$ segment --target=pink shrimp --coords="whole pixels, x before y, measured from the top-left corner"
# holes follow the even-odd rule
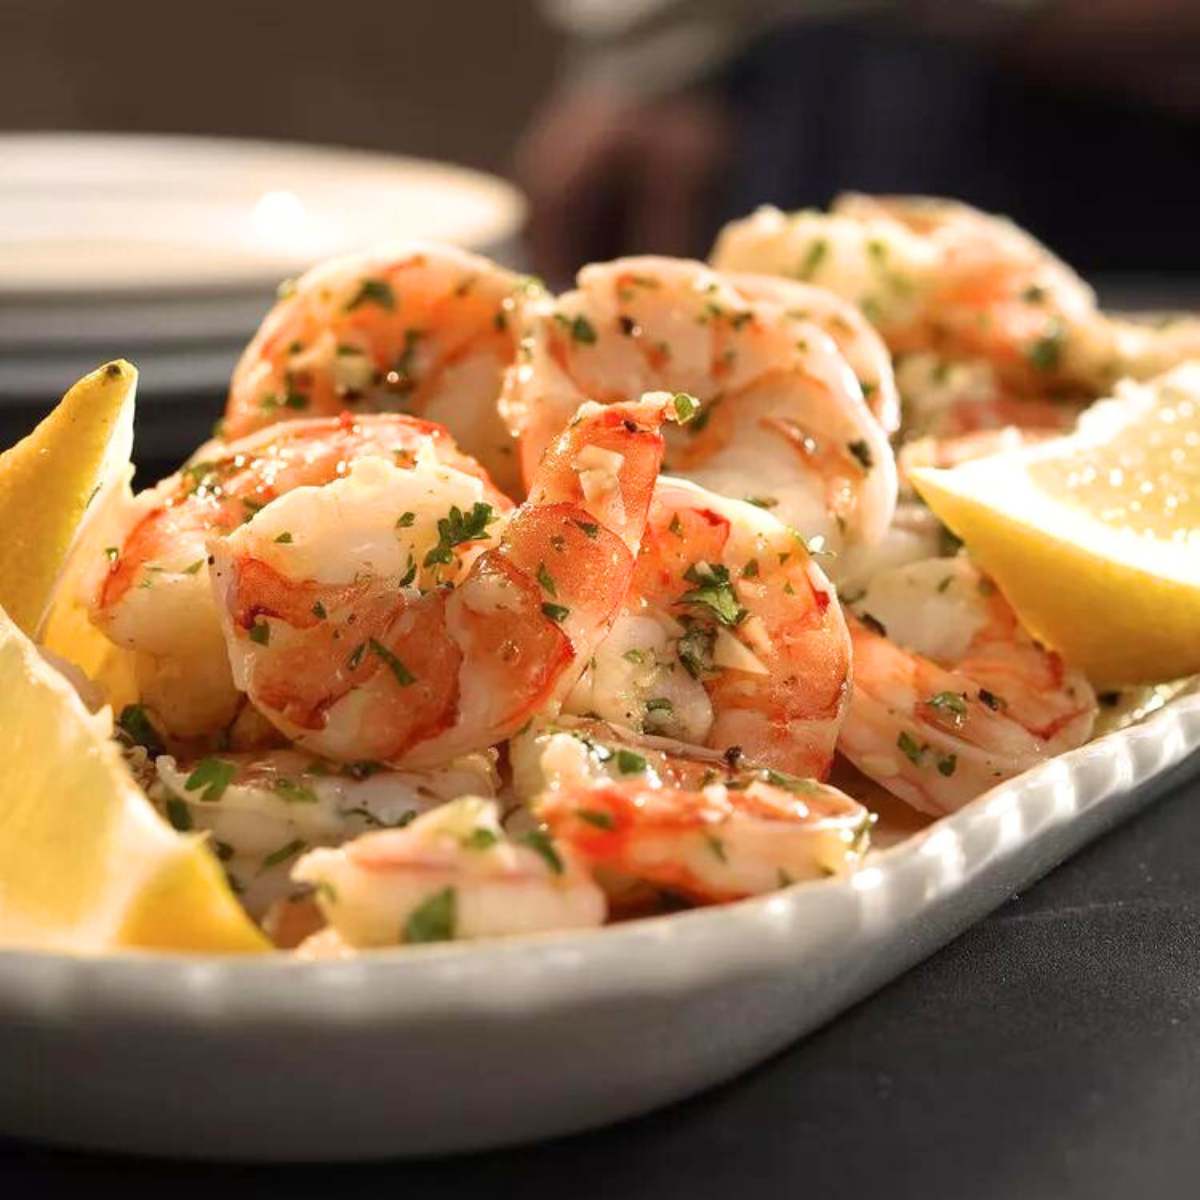
[[[668,469],[726,496],[761,499],[806,536],[823,536],[831,548],[878,541],[887,529],[896,499],[895,465],[887,436],[864,400],[861,382],[825,326],[827,314],[810,304],[807,318],[797,315],[812,297],[806,294],[789,313],[780,302],[781,289],[758,280],[742,285],[695,262],[642,256],[583,268],[576,291],[525,309],[521,353],[507,376],[500,406],[519,440],[523,472],[529,476],[543,450],[585,396],[607,403],[623,400],[653,386],[695,395],[702,405],[699,417],[669,439]],[[877,361],[870,372],[877,377],[885,367]]]
[[[1085,678],[1027,635],[1001,593],[963,556],[952,559],[931,559],[879,573],[853,606],[856,614],[849,619],[854,655],[855,687],[837,749],[861,771],[922,812],[941,814],[955,810],[998,783],[1047,758],[1081,744],[1090,736],[1097,710],[1096,697]]]
[[[237,686],[291,741],[339,762],[367,759],[414,766],[431,765],[500,742],[539,711],[556,708],[612,622],[628,589],[663,449],[659,426],[671,406],[663,394],[620,406],[585,405],[547,454],[533,480],[529,497],[512,515],[498,540],[448,574],[438,574],[451,546],[484,537],[491,512],[450,510],[436,521],[442,541],[423,556],[394,554],[389,540],[396,510],[378,499],[392,484],[374,468],[329,485],[318,493],[285,497],[231,536],[210,541],[220,610]],[[361,512],[364,529],[385,512],[387,553],[377,561],[352,538],[340,548],[320,531]]]
[[[403,414],[375,414],[359,417],[308,418],[273,427],[228,444],[212,442],[179,472],[124,505],[113,517],[113,528],[100,542],[106,554],[92,566],[87,586],[91,620],[114,642],[135,651],[142,697],[173,735],[196,738],[216,731],[231,720],[238,704],[209,581],[208,538],[229,534],[293,490],[318,487],[345,476],[352,464],[373,457],[411,474],[411,488],[431,476],[466,508],[481,502],[500,515],[512,507],[479,465],[460,452],[444,428]]]
[[[860,804],[830,786],[810,780],[790,780],[787,787],[757,780],[737,786],[716,781],[696,791],[663,786],[639,778],[562,787],[545,793],[533,802],[533,811],[555,840],[593,867],[669,891],[697,904],[721,903],[768,892],[794,882],[845,873],[856,865],[865,852],[873,818]]]
[[[410,241],[324,262],[287,287],[240,358],[232,379],[224,425],[226,434],[235,438],[282,419],[307,415],[333,415],[343,411],[406,411],[444,424],[467,452],[480,461],[507,490],[518,484],[513,445],[495,407],[504,369],[514,359],[516,310],[530,283],[486,259],[449,246]]]
[[[758,507],[716,495],[684,480],[660,479],[630,589],[611,633],[595,649],[586,671],[567,700],[566,712],[592,713],[624,725],[743,756],[749,763],[818,778],[828,770],[849,696],[850,645],[836,594],[796,534]]]

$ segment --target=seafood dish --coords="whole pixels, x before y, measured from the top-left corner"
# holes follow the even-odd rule
[[[323,263],[285,286],[240,358],[214,435],[168,478],[135,492],[128,463],[135,369],[112,362],[81,383],[91,412],[113,414],[74,493],[50,492],[23,442],[0,459],[0,677],[14,696],[0,776],[0,943],[96,951],[122,946],[287,952],[311,960],[347,958],[373,949],[589,928],[741,900],[856,872],[877,853],[1037,765],[1156,708],[1200,668],[1200,317],[1150,321],[1106,313],[1075,271],[1012,223],[950,200],[847,195],[826,212],[763,209],[724,228],[707,263],[645,255],[584,266],[567,293],[450,246],[405,241]],[[77,426],[53,413],[33,436],[63,481],[83,458]],[[92,773],[62,781],[73,755]]]

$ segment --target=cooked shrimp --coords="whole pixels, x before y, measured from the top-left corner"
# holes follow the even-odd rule
[[[341,945],[367,947],[489,937],[531,932],[596,927],[605,922],[606,898],[569,844],[556,845],[540,830],[511,839],[500,826],[496,805],[487,799],[464,797],[426,813],[404,828],[366,834],[336,849],[316,849],[305,854],[293,868],[293,880],[315,886],[317,901]]]
[[[887,434],[895,433],[900,425],[900,401],[890,353],[878,332],[864,316],[859,308],[831,290],[770,275],[735,272],[726,277],[748,299],[769,301],[779,306],[790,320],[817,325],[832,338],[858,379],[868,406]]]
[[[206,831],[243,905],[254,917],[261,917],[272,903],[295,892],[288,875],[298,856],[311,847],[337,845],[368,831],[403,826],[420,814],[463,795],[494,796],[499,786],[493,755],[474,754],[422,772],[386,770],[376,763],[334,764],[294,750],[277,750],[259,754],[218,754],[184,764],[165,754],[156,759],[157,784],[149,793],[177,829]]]
[[[482,538],[493,513],[483,504],[464,514],[450,497],[434,489],[422,505],[440,505],[440,543],[421,556],[408,540],[420,527],[393,498],[403,473],[379,461],[358,463],[347,477],[319,489],[302,489],[279,499],[229,536],[210,541],[215,583],[236,684],[290,741],[338,762],[371,759],[409,766],[432,765],[500,742],[542,709],[557,707],[614,619],[629,586],[664,445],[658,427],[671,408],[670,396],[660,394],[619,406],[584,405],[547,454],[533,480],[529,498],[513,514],[494,545],[441,575],[457,544]]]
[[[521,354],[507,377],[501,405],[519,441],[523,469],[528,477],[543,450],[585,396],[607,403],[638,395],[644,388],[663,387],[699,397],[702,409],[696,419],[670,438],[669,470],[728,496],[758,499],[807,536],[822,536],[833,551],[844,543],[873,542],[883,535],[891,518],[896,488],[894,461],[886,435],[863,399],[862,386],[807,294],[789,312],[774,299],[753,298],[733,282],[695,262],[643,256],[583,268],[577,291],[527,308]],[[796,315],[808,304],[814,309],[812,321]],[[878,384],[883,364],[875,363],[871,382]]]
[[[525,292],[537,287],[486,259],[449,246],[410,241],[326,261],[286,287],[240,359],[232,379],[224,425],[225,435],[236,438],[284,418],[378,411],[404,411],[444,424],[467,452],[484,464],[501,486],[509,490],[518,483],[512,441],[495,408],[503,372],[515,354],[514,317]]]
[[[611,633],[599,644],[564,707],[568,713],[591,714],[630,727],[745,756],[747,762],[818,778],[828,770],[849,694],[850,645],[836,593],[799,538],[768,513],[745,502],[723,498],[684,480],[661,478],[658,484],[632,582]]]
[[[595,869],[602,868],[669,891],[698,904],[721,903],[771,891],[795,882],[844,873],[856,866],[866,849],[872,818],[862,806],[836,789],[812,780],[795,780],[786,788],[755,780],[742,788],[715,782],[695,791],[659,786],[644,780],[624,780],[546,792],[533,803],[535,815],[546,825],[558,846],[567,847]]]
[[[906,356],[897,366],[897,378],[903,398],[905,415],[904,437],[952,438],[1009,427],[1025,430],[1058,433],[1069,431],[1086,402],[1082,396],[1048,399],[1014,394],[1003,387],[990,364],[978,359],[956,362],[925,352]]]
[[[1080,745],[1090,736],[1097,710],[1096,697],[1084,677],[1025,633],[1002,594],[964,557],[928,560],[880,573],[854,605],[850,625],[854,649],[854,692],[837,747],[857,768],[917,809],[934,814],[952,812],[992,786],[1049,757]]]
[[[377,414],[356,418],[313,418],[264,430],[228,445],[213,443],[176,474],[131,501],[112,517],[112,529],[98,544],[106,547],[85,582],[91,620],[114,642],[137,652],[138,682],[142,698],[173,736],[190,739],[213,733],[232,721],[240,701],[230,671],[209,579],[208,541],[251,523],[283,495],[300,488],[305,494],[344,477],[352,466],[370,460],[391,473],[396,485],[388,500],[398,507],[373,515],[390,530],[402,513],[412,512],[411,526],[393,533],[392,550],[398,550],[400,536],[411,552],[422,555],[438,542],[437,522],[452,504],[469,513],[481,505],[497,515],[509,511],[511,504],[476,463],[459,452],[449,435],[438,426],[401,414]],[[306,544],[349,541],[350,534],[340,517],[306,533]],[[292,533],[279,526],[280,554]]]
[[[788,215],[769,207],[724,227],[711,257],[719,270],[758,271],[798,278],[829,288],[857,304],[881,332],[894,354],[933,349],[948,357],[987,360],[1005,385],[1022,394],[1043,394],[1049,389],[1087,383],[1096,370],[1095,330],[1101,322],[1093,291],[1059,259],[1012,223],[956,202],[929,198],[842,196],[828,214],[809,210]]]

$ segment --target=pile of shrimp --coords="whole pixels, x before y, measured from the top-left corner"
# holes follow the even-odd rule
[[[1085,678],[1028,634],[1003,596],[903,484],[912,463],[950,463],[1063,430],[1115,374],[1149,374],[1190,349],[1189,332],[1136,328],[1101,314],[1090,291],[1068,268],[1016,227],[953,203],[849,196],[827,214],[762,211],[725,229],[709,264],[646,255],[587,266],[562,296],[463,250],[412,241],[325,263],[286,287],[237,364],[219,431],[174,475],[135,497],[127,488],[101,516],[103,549],[82,583],[92,623],[130,656],[141,696],[120,715],[120,735],[149,795],[177,829],[203,831],[245,905],[279,945],[309,957],[339,957],[370,947],[593,927],[618,919],[744,899],[800,882],[851,873],[867,855],[876,816],[846,789],[936,817],[1091,735],[1098,702]]]

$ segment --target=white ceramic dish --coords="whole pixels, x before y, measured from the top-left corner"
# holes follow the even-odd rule
[[[502,180],[461,167],[362,151],[284,143],[193,137],[57,133],[0,135],[0,298],[217,291],[225,293],[268,286],[322,258],[400,236],[430,238],[482,250],[496,247],[516,235],[525,214],[518,191]]]
[[[881,855],[851,879],[799,885],[762,899],[577,934],[374,953],[343,964],[129,955],[93,960],[27,953],[0,953],[0,1132],[63,1144],[188,1157],[272,1160],[348,1159],[461,1151],[551,1137],[638,1114],[730,1078],[820,1024],[926,956],[1093,838],[1200,768],[1200,694],[1182,696],[1145,722],[1048,762]]]

